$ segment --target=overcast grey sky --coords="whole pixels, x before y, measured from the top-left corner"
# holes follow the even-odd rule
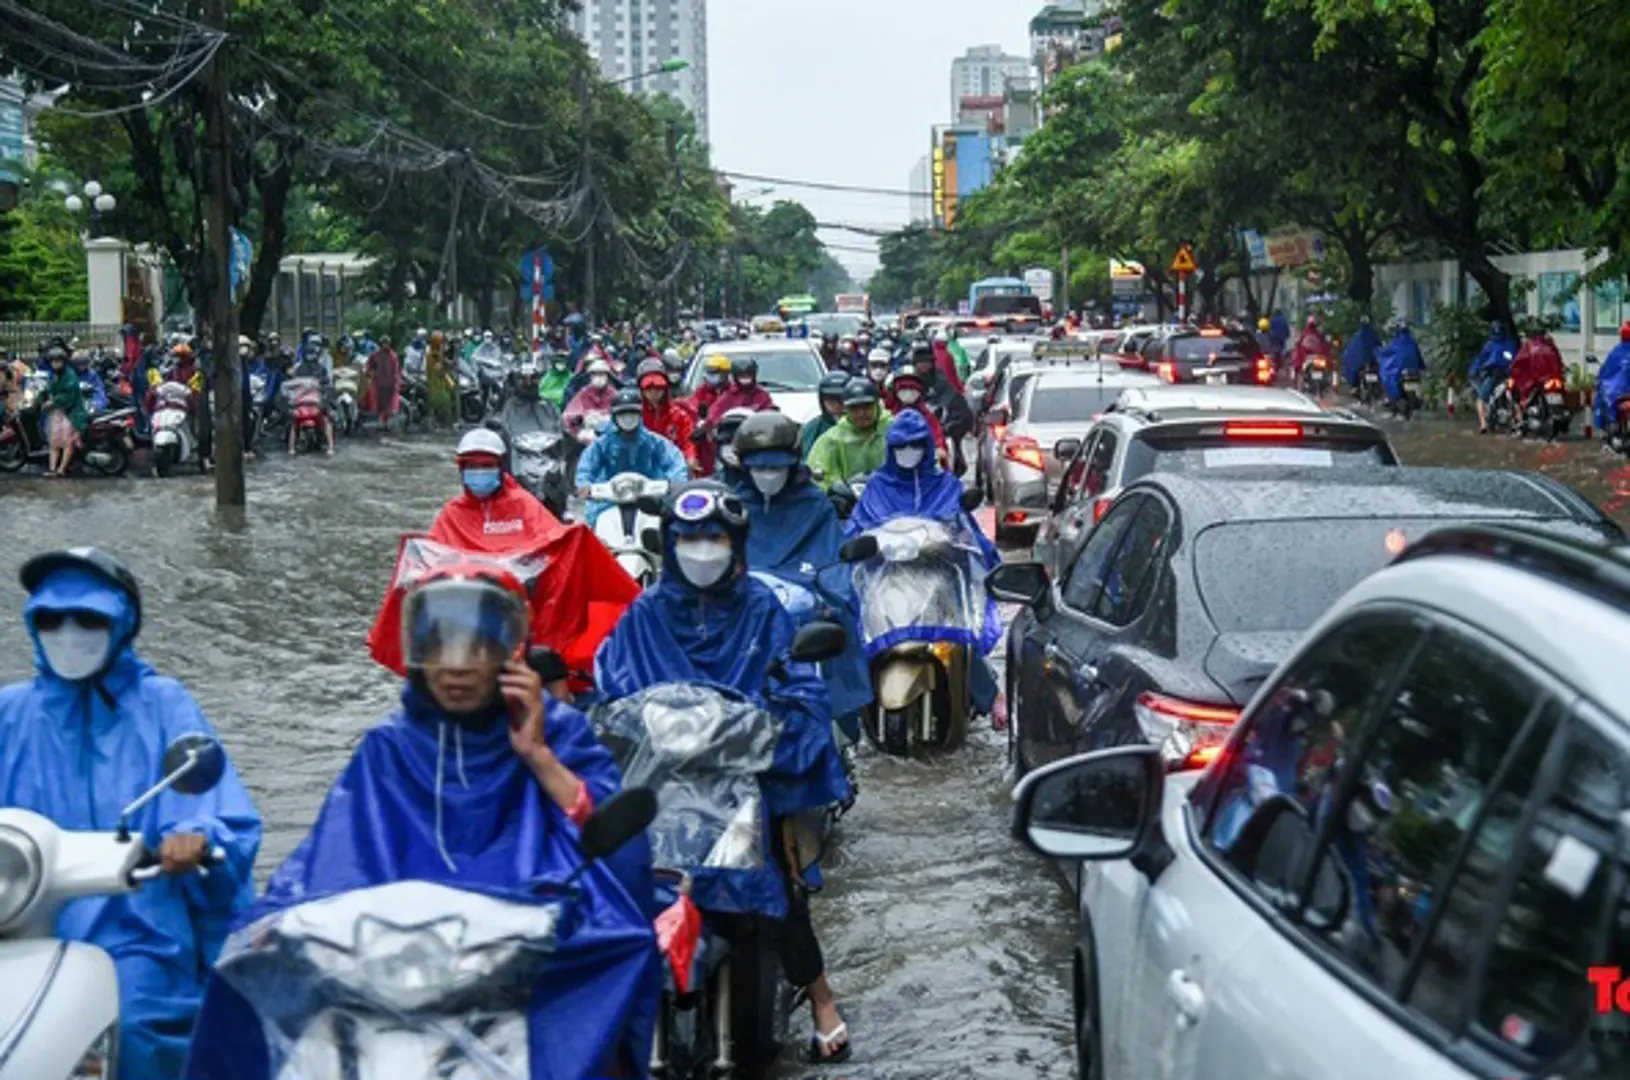
[[[905,190],[916,162],[928,150],[930,125],[950,122],[950,63],[972,45],[995,44],[1016,55],[1028,54],[1028,21],[1043,5],[1043,0],[707,0],[710,133],[714,163],[721,169],[780,177]],[[907,198],[784,187],[750,200],[765,206],[777,196],[802,201],[820,221],[898,226],[909,220]],[[850,233],[826,230],[824,241],[866,251],[834,250],[832,254],[861,279],[876,270],[875,241]],[[766,186],[737,180],[738,194]]]

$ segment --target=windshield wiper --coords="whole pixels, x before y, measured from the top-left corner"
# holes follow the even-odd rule
[[[769,391],[805,392],[814,388],[808,388],[767,380],[760,380],[759,384]]]

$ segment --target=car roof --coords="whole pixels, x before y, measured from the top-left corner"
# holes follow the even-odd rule
[[[1159,383],[1127,390],[1115,404],[1116,412],[1143,412],[1151,422],[1164,418],[1168,413],[1259,412],[1267,411],[1321,414],[1326,411],[1317,401],[1297,391],[1285,388],[1232,385],[1222,386],[1204,386]]]
[[[1376,518],[1465,520],[1470,519],[1560,523],[1575,522],[1573,534],[1583,539],[1623,538],[1622,531],[1589,502],[1568,487],[1540,475],[1509,470],[1379,466],[1373,469],[1333,469],[1282,467],[1244,468],[1195,474],[1153,472],[1128,486],[1127,493],[1147,487],[1162,490],[1181,508],[1190,533],[1211,524],[1236,521],[1372,519]]]
[[[1117,362],[1104,363],[1078,363],[1073,365],[1052,367],[1044,364],[1026,370],[1035,376],[1030,383],[1031,387],[1090,386],[1138,386],[1160,382],[1157,377],[1145,372],[1122,368]]]
[[[764,337],[746,340],[734,340],[726,342],[707,343],[698,349],[698,355],[703,354],[762,353],[766,351],[794,351],[815,352],[818,356],[818,351],[810,340],[802,338]]]

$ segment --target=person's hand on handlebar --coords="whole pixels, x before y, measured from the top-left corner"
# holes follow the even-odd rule
[[[204,834],[172,834],[164,838],[159,852],[161,867],[165,874],[178,874],[197,869],[205,865],[210,859],[210,849],[208,839]]]

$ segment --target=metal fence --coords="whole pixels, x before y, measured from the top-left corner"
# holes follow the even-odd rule
[[[0,350],[29,355],[34,354],[41,342],[58,335],[70,340],[77,337],[81,346],[101,345],[112,348],[121,345],[121,326],[114,324],[104,324],[57,322],[0,322]]]

